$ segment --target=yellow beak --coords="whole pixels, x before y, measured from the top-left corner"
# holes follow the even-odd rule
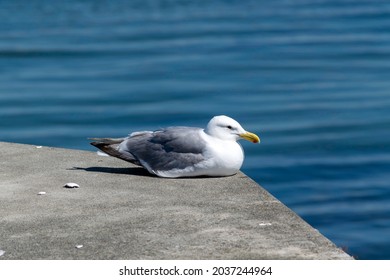
[[[246,133],[239,134],[239,136],[246,140],[251,141],[253,143],[260,143],[260,139],[256,134],[249,132],[244,132]]]

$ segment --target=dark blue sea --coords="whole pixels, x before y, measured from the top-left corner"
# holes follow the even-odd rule
[[[151,130],[174,125],[205,126],[212,116],[222,114],[236,118],[247,130],[259,134],[263,142],[259,145],[242,142],[246,155],[243,171],[336,244],[358,259],[390,259],[390,2],[386,0],[204,0],[64,1],[14,1],[0,1],[0,141],[6,141],[87,150],[93,150],[86,137],[106,136],[119,137],[138,130]]]

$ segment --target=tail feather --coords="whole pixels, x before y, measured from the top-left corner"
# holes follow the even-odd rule
[[[119,144],[125,140],[127,138],[89,138],[87,139],[95,141],[97,142],[93,142],[90,144],[94,143],[98,143],[113,144]]]
[[[110,156],[116,157],[121,159],[132,163],[138,165],[140,165],[139,161],[130,153],[129,152],[119,151],[119,146],[121,142],[122,142],[127,138],[90,138],[90,140],[94,140],[90,144],[94,146]]]

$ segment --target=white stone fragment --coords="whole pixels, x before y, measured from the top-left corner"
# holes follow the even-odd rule
[[[264,223],[260,223],[259,226],[271,226],[272,224],[273,223],[265,222]]]
[[[78,184],[74,183],[68,183],[63,186],[66,188],[79,188],[80,186]]]
[[[5,253],[5,251],[1,250],[0,251],[0,257],[4,255]]]
[[[47,193],[43,191],[40,192],[38,192],[38,195],[45,195]]]
[[[37,149],[41,149],[43,147],[41,146],[36,146]]]
[[[83,247],[83,245],[76,245],[75,248],[79,249]]]

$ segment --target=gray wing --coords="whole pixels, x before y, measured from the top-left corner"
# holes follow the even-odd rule
[[[200,128],[178,127],[172,127],[152,132],[136,133],[132,135],[120,144],[119,149],[120,153],[129,153],[139,162],[143,165],[145,162],[153,171],[166,171],[174,169],[183,169],[189,166],[191,166],[204,160],[202,153],[204,151],[205,141],[199,136]]]

